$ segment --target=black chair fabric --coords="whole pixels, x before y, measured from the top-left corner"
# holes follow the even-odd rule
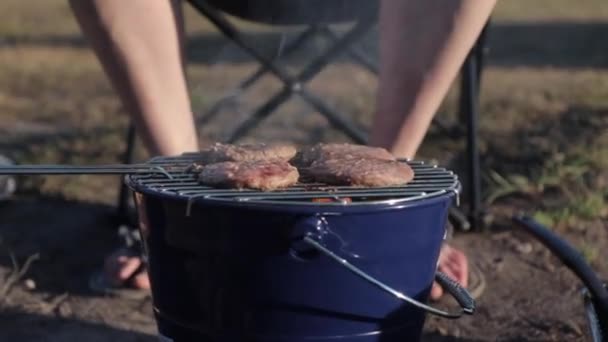
[[[300,25],[323,24],[338,23],[354,21],[363,16],[369,16],[372,12],[377,13],[379,5],[379,0],[207,0],[208,4],[222,11],[245,20],[275,25]]]

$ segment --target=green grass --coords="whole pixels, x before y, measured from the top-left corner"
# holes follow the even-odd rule
[[[586,243],[581,246],[579,250],[581,254],[586,261],[591,264],[595,262],[599,256],[600,254],[599,248],[588,243]]]
[[[604,184],[607,171],[602,165],[606,162],[590,158],[581,145],[577,145],[574,152],[565,154],[559,153],[549,157],[543,164],[536,169],[530,169],[529,175],[513,174],[508,174],[504,176],[493,170],[488,172],[490,181],[488,189],[487,203],[491,204],[502,197],[518,194],[525,194],[537,199],[536,203],[539,208],[533,215],[539,222],[550,227],[564,227],[582,225],[586,221],[608,218],[608,189]],[[587,149],[590,153],[596,153],[608,151],[608,144]]]

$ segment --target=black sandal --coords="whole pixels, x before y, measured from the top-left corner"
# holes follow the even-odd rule
[[[123,282],[121,286],[115,286],[106,276],[103,270],[97,271],[90,276],[89,280],[89,287],[91,291],[99,294],[128,299],[137,300],[141,300],[151,296],[150,290],[144,289],[138,289],[129,287],[135,277],[145,271],[146,267],[146,261],[141,252],[141,239],[138,230],[124,226],[119,227],[119,235],[125,242],[125,247],[121,248],[126,256],[138,256],[142,258],[142,263],[138,269],[127,279]]]

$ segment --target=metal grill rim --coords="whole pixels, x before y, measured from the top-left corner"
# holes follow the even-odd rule
[[[351,205],[393,204],[416,201],[452,193],[458,198],[460,183],[456,174],[444,168],[423,161],[403,159],[399,160],[410,165],[414,171],[415,177],[410,183],[402,186],[369,188],[349,186],[333,186],[322,184],[300,183],[288,188],[268,192],[246,189],[225,189],[208,187],[198,184],[195,175],[185,170],[196,161],[196,153],[187,154],[171,157],[156,157],[146,162],[155,168],[163,168],[171,178],[159,173],[139,173],[128,176],[132,184],[141,189],[145,189],[153,193],[174,195],[190,202],[199,200],[222,202],[244,202],[254,204],[337,206]],[[315,202],[314,199],[331,199],[331,202]],[[352,200],[347,203],[346,198]]]

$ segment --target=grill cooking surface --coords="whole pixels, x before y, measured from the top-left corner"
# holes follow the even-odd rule
[[[418,200],[441,195],[450,192],[458,193],[460,184],[456,175],[451,171],[419,161],[405,161],[411,166],[415,173],[414,179],[406,185],[394,187],[369,188],[346,186],[333,186],[315,183],[299,184],[291,187],[270,192],[245,189],[241,190],[213,188],[201,185],[197,182],[196,175],[186,170],[196,161],[196,154],[185,154],[177,157],[159,157],[152,159],[148,162],[156,169],[161,168],[166,170],[167,174],[155,173],[146,174],[142,173],[129,176],[133,185],[142,190],[171,194],[190,200],[201,198],[206,200],[229,201],[242,201],[264,203],[290,203],[322,205],[343,205],[350,202],[350,204],[377,202],[396,201],[400,202]],[[320,203],[312,200],[325,199],[331,200]]]

